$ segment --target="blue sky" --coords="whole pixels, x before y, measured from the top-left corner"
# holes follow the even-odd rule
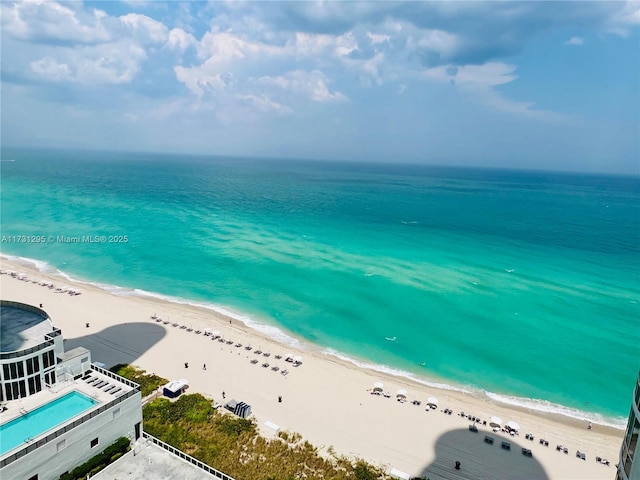
[[[195,153],[203,154],[400,162],[640,174],[640,2],[334,2],[159,2],[153,1],[63,2],[1,2],[1,145]]]

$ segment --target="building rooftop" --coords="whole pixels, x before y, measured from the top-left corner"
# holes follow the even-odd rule
[[[37,345],[41,343],[45,340],[45,335],[50,334],[54,328],[52,322],[44,312],[36,308],[30,309],[7,305],[7,302],[3,302],[0,311],[0,352],[9,352],[23,350]]]
[[[14,419],[23,417],[26,412],[30,412],[60,398],[73,391],[78,391],[97,403],[91,408],[85,411],[80,415],[85,415],[91,411],[100,408],[114,399],[131,391],[134,387],[128,384],[122,383],[116,379],[95,371],[91,371],[85,377],[56,384],[50,388],[45,389],[37,393],[21,399],[4,402],[3,404],[6,409],[0,413],[0,424],[4,425]],[[38,434],[35,438],[28,439],[29,442],[35,441],[65,424],[73,421],[77,416],[66,419],[59,424]],[[25,446],[26,442],[2,454],[2,459]]]
[[[145,439],[140,439],[133,447],[130,452],[100,472],[91,477],[94,480],[123,480],[128,479],[135,480],[144,478],[146,480],[209,480],[218,478]]]

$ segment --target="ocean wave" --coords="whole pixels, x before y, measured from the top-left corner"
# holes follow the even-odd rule
[[[627,419],[624,417],[605,417],[599,414],[565,406],[544,400],[512,396],[486,391],[483,393],[490,399],[497,403],[518,407],[540,412],[559,415],[586,422],[590,422],[601,425],[623,430],[626,428]]]
[[[1,256],[12,262],[35,267],[38,271],[48,275],[59,276],[64,278],[71,282],[92,286],[118,296],[131,297],[151,298],[171,303],[207,309],[237,321],[265,336],[279,343],[298,348],[303,348],[302,343],[297,339],[292,337],[276,326],[258,321],[248,315],[239,313],[221,305],[203,302],[195,302],[184,298],[138,289],[134,289],[106,283],[88,281],[75,278],[43,261],[24,257],[20,257],[3,254]]]
[[[469,394],[473,392],[465,388],[437,382],[426,380],[417,376],[410,372],[385,365],[358,360],[343,353],[330,348],[327,348],[321,351],[322,355],[332,356],[363,369],[367,369],[389,375],[408,379],[414,382],[422,384],[426,386],[443,390],[455,391]]]
[[[514,407],[524,408],[533,411],[558,415],[577,420],[624,430],[626,426],[626,417],[608,417],[592,412],[588,412],[543,400],[500,394],[470,387],[463,387],[427,380],[407,371],[390,367],[385,365],[358,360],[331,348],[323,349],[322,354],[335,357],[352,364],[359,368],[371,370],[395,377],[405,378],[417,383],[433,388],[464,393],[479,398],[485,397],[498,404]]]
[[[51,274],[58,275],[62,273],[57,269],[46,262],[26,257],[15,256],[7,254],[1,254],[0,257],[4,258],[9,261],[20,264],[30,267],[34,267],[40,272],[46,274]]]

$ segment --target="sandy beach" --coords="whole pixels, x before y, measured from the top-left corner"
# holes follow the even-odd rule
[[[138,296],[120,296],[83,283],[75,284],[59,276],[47,275],[2,257],[1,268],[27,274],[28,281],[0,274],[2,299],[42,306],[63,333],[67,349],[82,345],[91,350],[93,361],[112,366],[119,363],[129,363],[169,379],[188,378],[191,392],[200,392],[222,403],[222,395],[249,403],[261,431],[267,436],[274,435],[264,422],[272,422],[284,430],[297,432],[323,451],[356,456],[386,468],[432,479],[611,479],[614,475],[623,431],[596,424],[590,430],[583,421],[510,407],[456,391],[440,390],[404,379],[361,368],[311,349],[297,350],[267,338],[237,321],[207,309]],[[489,422],[491,416],[518,423],[521,427],[517,436],[492,431]],[[83,292],[79,295],[69,295],[32,282],[33,279],[76,288]],[[205,328],[219,330],[222,338],[234,341],[229,344],[203,335]],[[370,393],[375,382],[382,382],[390,398]],[[302,357],[302,365],[295,367],[283,358],[288,353]],[[473,420],[460,416],[461,412],[480,418],[476,433],[468,429]],[[426,399],[433,396],[439,400],[437,409],[427,409]],[[407,390],[407,401],[402,403],[395,400],[398,389]],[[610,460],[611,467],[596,462],[596,456]],[[567,446],[568,454],[556,450],[557,445]],[[532,457],[522,455],[522,447],[531,450]],[[577,450],[586,454],[586,461],[576,457]],[[486,434],[494,438],[494,444],[485,443]],[[501,447],[503,441],[510,442],[510,451]],[[461,461],[461,470],[453,469],[456,461]],[[548,440],[548,446],[540,444],[540,439]],[[255,354],[257,349],[270,355]],[[452,409],[451,416],[443,409]],[[526,438],[531,432],[533,440]]]

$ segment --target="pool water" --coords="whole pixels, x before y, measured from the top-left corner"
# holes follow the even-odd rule
[[[75,390],[59,398],[4,424],[0,425],[0,456],[25,442],[36,438],[45,432],[64,423],[70,419],[87,410],[97,403],[97,402]]]

